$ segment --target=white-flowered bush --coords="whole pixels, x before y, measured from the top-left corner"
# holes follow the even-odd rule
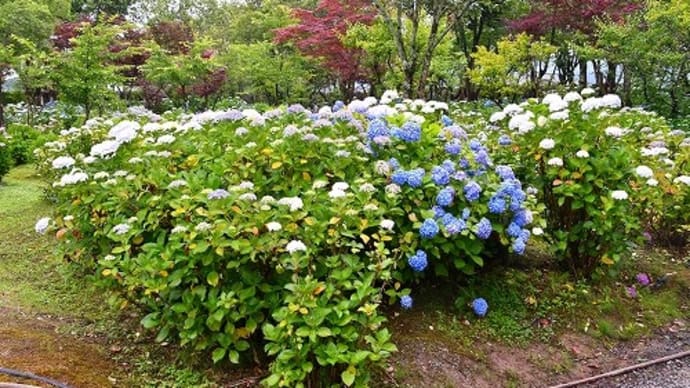
[[[272,360],[267,385],[293,386],[308,379],[317,385],[321,377],[339,375],[346,385],[367,383],[369,365],[382,361],[394,350],[379,306],[399,299],[403,308],[413,307],[410,286],[416,281],[457,271],[472,273],[491,254],[523,253],[530,234],[535,197],[527,193],[509,165],[496,163],[484,142],[490,135],[479,132],[471,136],[442,114],[449,106],[439,102],[401,100],[390,91],[381,103],[373,97],[310,112],[297,105],[267,112],[232,110],[158,116],[142,111],[89,121],[82,127],[68,130],[36,152],[44,176],[51,182],[58,209],[53,221],[41,220],[35,229],[44,232],[53,227],[67,257],[89,267],[124,298],[148,311],[142,325],[158,330],[158,341],[174,338],[195,350],[211,350],[213,359],[237,361],[263,349]]]
[[[556,94],[547,95],[542,101],[532,101],[517,107],[507,107],[499,115],[494,113],[495,136],[504,147],[496,155],[497,160],[519,166],[515,173],[526,183],[538,189],[540,202],[544,204],[544,216],[546,220],[545,236],[556,254],[576,274],[591,275],[600,263],[611,266],[619,262],[642,237],[642,231],[652,212],[665,210],[660,202],[664,192],[658,184],[667,185],[673,170],[670,152],[663,144],[670,134],[666,122],[652,113],[637,109],[621,108],[619,96],[587,97],[583,94],[579,99],[571,92],[563,98]]]

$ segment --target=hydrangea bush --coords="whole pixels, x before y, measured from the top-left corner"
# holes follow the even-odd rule
[[[528,240],[534,199],[523,188],[510,166],[495,163],[485,143],[489,138],[485,133],[472,138],[441,113],[449,108],[444,103],[402,100],[389,91],[380,105],[374,97],[309,112],[297,105],[260,113],[254,110],[209,111],[196,114],[167,113],[160,117],[138,107],[108,119],[91,119],[82,127],[62,131],[59,137],[36,152],[42,174],[51,182],[51,195],[57,202],[57,214],[36,223],[37,232],[55,231],[66,257],[97,272],[101,281],[147,312],[141,324],[158,332],[158,341],[174,338],[193,350],[208,350],[216,362],[226,359],[236,363],[262,351],[272,359],[266,383],[269,387],[341,381],[346,385],[366,383],[369,366],[386,358],[395,348],[380,311],[382,303],[399,301],[404,310],[414,306],[410,285],[424,278],[427,271],[443,275],[454,269],[471,273],[491,251],[522,253]]]
[[[612,266],[621,260],[642,236],[642,229],[650,208],[659,210],[661,196],[660,181],[668,181],[667,173],[672,162],[668,160],[662,144],[658,139],[668,136],[668,129],[664,121],[653,114],[639,109],[622,108],[619,96],[585,97],[573,91],[564,96],[550,94],[540,101],[533,100],[520,105],[512,104],[493,114],[488,121],[497,127],[496,135],[505,146],[497,154],[497,159],[505,163],[513,163],[521,167],[516,174],[538,189],[540,201],[545,205],[546,236],[556,254],[575,274],[590,276],[600,263]]]

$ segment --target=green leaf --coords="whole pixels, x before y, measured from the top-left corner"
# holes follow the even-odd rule
[[[209,285],[214,286],[214,287],[218,285],[219,279],[219,275],[216,271],[212,271],[207,275],[206,279]]]
[[[144,328],[149,329],[153,328],[159,324],[159,314],[158,312],[154,312],[147,315],[142,319],[141,323]]]
[[[350,386],[353,384],[356,374],[356,369],[354,366],[350,365],[346,370],[341,373],[341,377],[343,382],[346,386]]]
[[[214,363],[218,363],[220,361],[224,358],[226,353],[226,349],[222,348],[217,348],[213,351],[212,356],[212,358]]]

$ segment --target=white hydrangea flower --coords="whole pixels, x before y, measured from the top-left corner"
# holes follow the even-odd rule
[[[647,166],[643,165],[639,165],[635,170],[636,173],[639,177],[644,178],[649,178],[653,177],[653,170]]]
[[[37,221],[35,225],[35,229],[36,233],[42,234],[46,233],[49,227],[51,219],[48,217],[43,217]]]
[[[212,224],[204,221],[195,226],[195,231],[200,232],[202,232],[210,230],[212,228]]]
[[[294,254],[295,252],[302,251],[306,251],[307,249],[306,245],[301,241],[299,240],[292,240],[287,244],[286,249],[290,254]]]
[[[175,136],[167,134],[161,136],[156,139],[156,144],[161,145],[165,144],[169,144],[173,143],[176,139]]]
[[[389,219],[383,219],[380,224],[380,226],[382,229],[389,230],[389,231],[393,229],[395,224],[394,221],[393,221]]]
[[[501,121],[505,119],[507,115],[503,111],[499,111],[494,113],[490,116],[489,121],[491,123],[495,123]]]
[[[622,137],[626,132],[625,130],[619,127],[615,126],[612,126],[605,129],[605,133],[609,136],[611,136],[617,138]]]
[[[681,175],[674,179],[673,182],[677,184],[678,183],[682,183],[686,185],[690,186],[690,176],[686,175]]]
[[[611,192],[611,197],[616,200],[624,200],[628,199],[628,194],[626,191],[622,190],[615,190]]]
[[[347,194],[345,191],[333,189],[334,190],[329,191],[328,196],[333,199],[341,198],[346,196]]]
[[[268,195],[261,197],[260,202],[263,204],[272,204],[276,202],[275,198],[269,195]]]
[[[179,234],[184,233],[188,231],[188,228],[185,226],[180,225],[175,227],[174,227],[171,232],[173,234]]]
[[[363,192],[372,193],[377,191],[376,187],[370,183],[365,183],[361,185],[360,184],[359,191]]]
[[[554,148],[555,146],[555,142],[553,139],[549,138],[545,138],[539,143],[539,147],[546,150],[550,150]]]
[[[265,225],[268,231],[271,232],[279,231],[282,229],[282,225],[280,223],[276,222],[270,222]]]
[[[333,190],[344,191],[345,191],[349,188],[349,184],[345,182],[336,182],[332,187]]]
[[[58,186],[63,186],[75,184],[81,182],[88,180],[88,174],[84,173],[85,172],[75,170],[67,174],[63,175],[58,183]]]
[[[539,236],[544,234],[544,232],[542,228],[538,227],[533,227],[532,230],[532,234],[536,236]]]
[[[288,206],[290,209],[290,211],[295,211],[301,209],[303,206],[303,201],[298,197],[283,197],[285,198],[281,198],[278,202],[279,205]]]
[[[239,196],[238,199],[244,201],[248,201],[253,202],[257,200],[257,196],[253,193],[249,192],[251,193],[245,193]]]
[[[652,178],[651,178],[646,181],[647,186],[648,185],[654,187],[658,186],[658,182],[659,183],[656,179]]]
[[[577,157],[580,158],[587,158],[591,155],[585,150],[579,150],[576,154]]]
[[[594,89],[587,87],[581,90],[580,94],[585,97],[595,94],[596,92]]]
[[[556,121],[567,120],[569,117],[569,111],[570,110],[566,109],[561,111],[552,113],[549,116],[550,119]]]
[[[375,164],[375,170],[378,175],[387,176],[391,173],[391,168],[390,163],[384,160],[377,160]]]
[[[52,161],[52,165],[53,169],[61,169],[70,167],[74,165],[75,161],[72,157],[68,156],[60,156]]]
[[[582,100],[582,96],[579,93],[575,92],[567,92],[563,98],[564,101],[569,103],[571,102],[580,101]]]
[[[314,189],[320,189],[326,187],[328,184],[328,182],[323,180],[317,180],[313,182],[312,187]]]
[[[547,162],[548,165],[553,166],[563,166],[563,161],[561,158],[555,157],[550,159]]]
[[[398,185],[393,183],[388,185],[385,188],[386,193],[389,195],[395,195],[400,193],[401,191],[401,187]]]
[[[102,142],[94,145],[90,148],[90,155],[96,157],[105,157],[110,156],[116,153],[120,145],[119,141],[113,140],[106,140]]]
[[[112,232],[117,235],[122,235],[128,233],[131,228],[130,224],[122,223],[117,225],[116,225],[112,228]]]
[[[168,189],[173,189],[185,186],[187,186],[187,182],[184,180],[180,179],[172,181],[167,185]]]

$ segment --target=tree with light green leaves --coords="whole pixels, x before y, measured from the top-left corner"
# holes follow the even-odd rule
[[[117,91],[124,84],[124,77],[120,74],[121,66],[115,65],[115,59],[122,54],[112,52],[109,47],[122,30],[120,26],[105,23],[96,25],[84,25],[80,35],[72,40],[73,48],[62,52],[56,60],[57,64],[53,79],[60,99],[64,102],[73,104],[83,108],[86,119],[90,117],[94,110],[104,111],[108,108],[121,104]]]
[[[503,38],[497,44],[496,50],[492,50],[481,45],[473,56],[475,63],[475,68],[469,71],[470,81],[478,88],[480,95],[501,104],[503,99],[514,101],[525,96],[538,96],[542,88],[542,77],[552,55],[556,52],[557,48],[543,41],[534,41],[526,34],[522,33],[516,36]]]
[[[69,0],[0,0],[0,50],[0,127],[4,126],[4,97],[3,86],[12,69],[17,58],[21,53],[20,48],[12,46],[16,37],[33,43],[36,47],[43,48],[48,47],[48,41],[56,21],[67,18],[70,13]]]

